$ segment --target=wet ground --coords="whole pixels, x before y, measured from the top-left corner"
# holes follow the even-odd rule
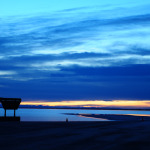
[[[140,150],[150,149],[150,121],[129,121],[115,122],[69,122],[68,123],[64,122],[21,122],[15,123],[11,122],[5,123],[7,122],[0,122],[0,149],[4,150],[6,149],[11,150],[15,149],[16,150],[25,150],[29,149],[42,150],[61,150],[59,149],[66,150],[64,149],[71,150],[100,150],[98,149],[107,150],[129,150],[133,149]]]

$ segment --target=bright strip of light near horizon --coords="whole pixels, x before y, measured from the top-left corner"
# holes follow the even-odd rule
[[[127,100],[129,101],[125,100],[120,100],[106,101],[100,100],[97,100],[93,101],[68,101],[52,102],[36,101],[22,102],[21,105],[34,105],[38,106],[36,105],[49,106],[62,106],[79,107],[97,107],[104,108],[102,107],[115,108],[150,108],[150,100],[145,101],[141,101]]]

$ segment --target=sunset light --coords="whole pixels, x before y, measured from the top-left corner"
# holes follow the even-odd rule
[[[104,108],[102,107],[115,108],[150,108],[150,100],[145,101],[141,101],[127,100],[129,101],[125,100],[119,100],[107,101],[99,100],[95,100],[93,101],[68,101],[52,102],[40,101],[36,101],[22,102],[21,105],[34,105],[38,106],[36,105],[49,106],[62,106],[79,107],[97,107]]]

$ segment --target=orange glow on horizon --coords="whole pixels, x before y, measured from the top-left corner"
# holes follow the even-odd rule
[[[95,100],[91,101],[66,101],[54,102],[38,101],[34,101],[22,102],[21,105],[34,105],[51,106],[62,106],[79,107],[122,107],[126,108],[124,107],[131,108],[147,108],[149,107],[150,109],[150,100],[139,101],[135,100],[137,101],[131,100],[118,100],[108,101],[98,100]]]

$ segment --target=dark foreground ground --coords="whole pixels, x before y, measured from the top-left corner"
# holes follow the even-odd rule
[[[63,122],[22,122],[14,123],[10,122],[6,123],[7,122],[0,122],[0,150],[6,150],[4,149],[13,150],[67,150],[114,150],[134,150],[132,149],[139,150],[150,150],[150,121],[127,121],[125,122],[71,122],[67,123]]]

